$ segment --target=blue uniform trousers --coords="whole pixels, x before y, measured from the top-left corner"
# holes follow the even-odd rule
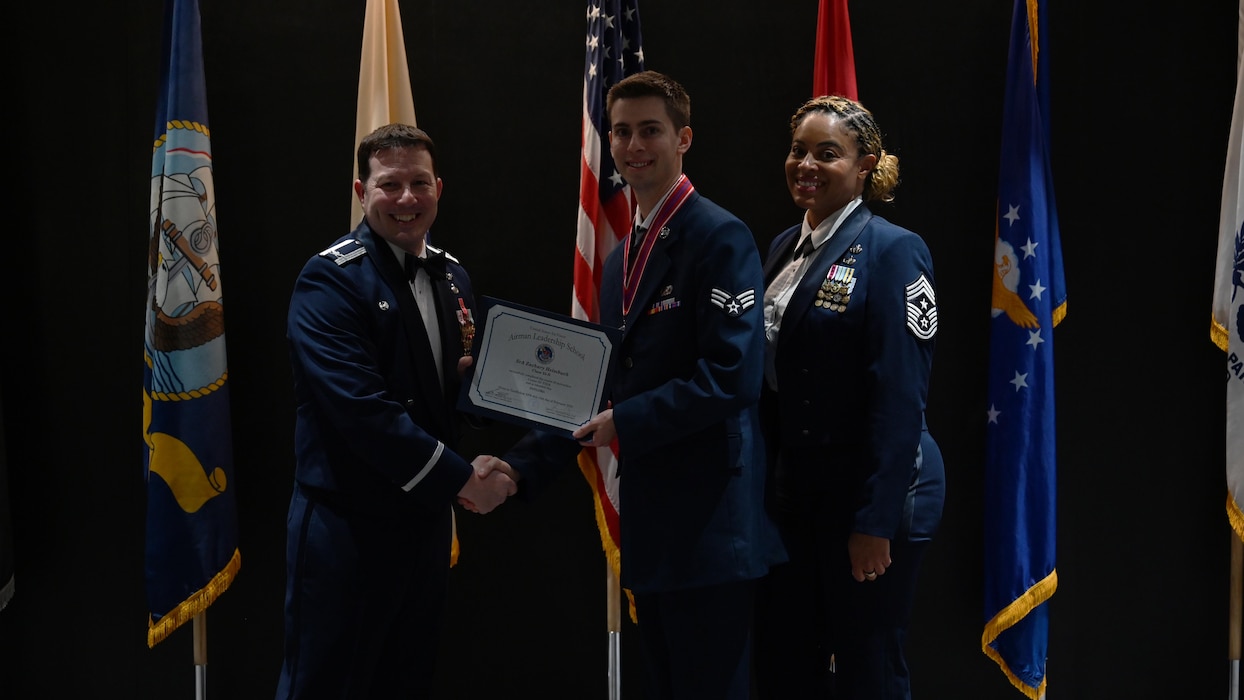
[[[767,577],[761,580],[756,626],[758,645],[756,680],[760,700],[795,698],[846,700],[909,700],[910,686],[904,648],[912,611],[917,572],[928,541],[892,541],[891,550],[892,565],[874,581],[857,582],[851,575],[845,534],[825,535],[825,523],[817,523],[814,515],[774,513],[790,555],[790,562],[773,567]],[[823,537],[832,537],[839,542],[826,544]],[[834,673],[830,673],[832,655]]]
[[[292,570],[287,572],[285,656],[276,697],[280,700],[402,698],[415,699],[431,697],[434,669],[446,599],[451,535],[450,511],[399,519],[370,517],[353,507],[330,503],[306,487],[296,484],[288,517],[287,561]]]
[[[750,580],[685,589],[634,595],[645,664],[646,699],[651,700],[747,700],[750,694],[751,628],[756,581]]]

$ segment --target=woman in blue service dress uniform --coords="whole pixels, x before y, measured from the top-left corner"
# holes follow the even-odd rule
[[[907,699],[910,691],[904,648],[919,562],[940,521],[944,496],[943,462],[923,419],[938,321],[931,253],[920,237],[873,214],[866,202],[892,200],[898,177],[898,158],[883,149],[880,131],[871,113],[854,100],[835,96],[810,99],[791,117],[792,143],[784,167],[794,203],[806,212],[801,222],[774,238],[765,261],[766,380],[761,403],[770,467],[769,506],[789,552],[790,562],[774,567],[761,584],[757,614],[756,681],[761,698]]]

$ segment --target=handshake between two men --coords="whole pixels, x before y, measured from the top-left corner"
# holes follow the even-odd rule
[[[458,493],[458,503],[469,511],[481,514],[489,513],[517,492],[517,481],[521,478],[508,463],[497,457],[489,455],[479,455],[471,462],[474,469],[471,477]]]
[[[517,493],[517,483],[522,477],[508,462],[492,455],[479,455],[472,462],[474,473],[458,494],[458,503],[471,512],[486,514],[502,504],[508,497]],[[571,436],[582,448],[607,446],[616,436],[616,428],[613,421],[613,411],[611,401],[607,408],[596,415],[573,432]],[[470,364],[470,358],[465,358],[466,364],[460,363],[460,371]]]

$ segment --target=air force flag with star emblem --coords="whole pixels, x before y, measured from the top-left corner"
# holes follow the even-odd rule
[[[736,295],[719,288],[713,288],[709,297],[712,304],[724,310],[729,317],[737,317],[754,305],[756,296],[755,289],[748,289]]]
[[[1015,0],[1007,75],[1000,157],[991,312],[989,378],[984,477],[984,621],[981,650],[998,665],[1012,685],[1031,700],[1045,697],[1050,601],[1058,586],[1055,564],[1057,479],[1055,421],[1054,330],[1066,315],[1067,299],[1050,161],[1048,120],[1049,33],[1044,25],[1048,0]]]

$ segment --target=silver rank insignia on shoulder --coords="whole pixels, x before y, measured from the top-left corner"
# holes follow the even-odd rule
[[[906,323],[909,330],[915,337],[921,340],[929,340],[935,336],[937,329],[937,310],[933,286],[925,275],[921,274],[919,278],[906,286]]]
[[[430,245],[426,245],[429,257],[436,254],[443,254],[447,260],[456,264],[461,264],[457,258],[443,249],[438,248],[429,244]]]
[[[729,317],[737,317],[755,304],[756,294],[754,288],[746,290],[736,295],[718,288],[712,288],[710,295],[710,300],[713,305],[724,310]]]
[[[816,307],[823,308],[836,312],[842,312],[846,310],[856,283],[855,269],[840,264],[836,264],[831,267],[817,292],[817,297],[814,303]]]
[[[367,254],[366,249],[360,241],[356,239],[350,239],[339,243],[319,253],[318,255],[324,257],[331,259],[341,267],[356,259]]]

